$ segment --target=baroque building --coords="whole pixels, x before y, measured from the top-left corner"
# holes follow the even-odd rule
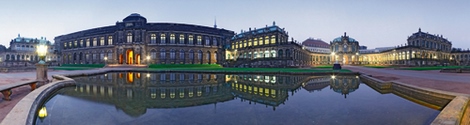
[[[247,31],[243,31],[239,34],[237,34],[231,39],[230,44],[230,48],[226,52],[227,56],[226,57],[227,63],[223,66],[236,67],[294,67],[305,66],[309,65],[309,55],[307,50],[303,49],[301,45],[298,44],[293,41],[288,41],[288,35],[286,31],[278,26],[277,26],[274,21],[272,26],[265,26],[267,27],[252,30],[251,28]]]
[[[55,38],[55,40],[62,56],[61,62],[65,64],[122,64],[129,65],[152,64],[215,64],[224,61],[224,45],[229,42],[234,33],[231,31],[214,27],[209,27],[196,25],[172,23],[148,23],[146,18],[138,14],[134,13],[123,19],[122,22],[118,22],[114,25],[90,29],[59,36]]]
[[[39,39],[35,38],[21,37],[18,33],[18,37],[15,38],[10,41],[10,45],[7,49],[4,45],[0,45],[0,67],[23,67],[34,66],[39,60],[39,58],[37,52],[37,46],[41,44],[49,46],[48,47],[48,51],[44,61],[48,62],[51,65],[55,65],[59,64],[55,61],[59,58],[55,53],[56,53],[55,49],[54,44],[45,38],[41,38]]]

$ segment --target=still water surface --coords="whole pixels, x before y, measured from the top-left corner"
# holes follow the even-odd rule
[[[440,111],[423,106],[407,100],[393,94],[380,94],[362,82],[355,76],[298,76],[276,75],[199,74],[181,73],[139,73],[128,72],[124,73],[110,73],[93,76],[73,78],[78,82],[77,87],[69,87],[61,89],[44,104],[47,110],[47,116],[43,118],[37,118],[36,124],[81,124],[85,125],[96,124],[236,124],[352,124],[401,124],[429,124],[437,116]]]

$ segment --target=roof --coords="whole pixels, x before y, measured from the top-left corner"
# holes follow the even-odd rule
[[[235,35],[232,39],[242,38],[243,37],[247,36],[251,34],[259,34],[271,32],[277,31],[281,32],[285,32],[284,29],[281,28],[275,25],[271,25],[273,26],[267,26],[263,28],[256,29],[243,32],[243,31],[240,33]]]
[[[50,46],[51,42],[45,38],[40,37],[42,38],[40,39],[34,38],[20,37],[18,34],[18,37],[13,39],[12,42],[17,42],[32,43],[36,43],[45,44],[49,44]]]
[[[311,47],[318,47],[325,48],[329,48],[330,45],[329,44],[325,42],[320,39],[315,39],[309,38],[302,42],[302,46],[303,45]]]
[[[344,36],[341,36],[336,38],[331,42],[342,42],[343,39],[347,39],[349,43],[350,42],[358,42],[356,40],[346,35],[346,31],[344,34]]]
[[[147,21],[147,19],[139,14],[137,13],[132,13],[132,14],[123,19],[123,22],[138,21],[148,22]]]

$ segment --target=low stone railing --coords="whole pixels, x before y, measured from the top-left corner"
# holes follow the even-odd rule
[[[456,93],[424,88],[403,83],[394,81],[390,82],[386,82],[372,77],[364,74],[360,74],[361,81],[370,86],[381,93],[393,93],[402,96],[407,99],[411,99],[416,102],[422,104],[427,105],[431,105],[431,107],[440,109],[443,108],[438,116],[434,120],[431,124],[434,125],[451,125],[466,124],[470,124],[470,112],[469,105],[470,95],[466,94]]]

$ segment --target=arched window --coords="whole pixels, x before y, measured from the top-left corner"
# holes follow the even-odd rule
[[[6,60],[5,58],[6,61],[10,60],[10,55],[8,53],[6,56]]]
[[[152,49],[150,53],[151,60],[152,59],[156,59],[157,55],[156,57],[157,53],[156,50]]]
[[[211,52],[207,52],[206,55],[206,60],[210,60],[210,56],[211,58],[210,53]]]
[[[160,36],[161,44],[165,44],[166,42],[166,38],[165,34],[162,33]]]
[[[86,47],[89,47],[90,45],[90,39],[87,39],[86,42]]]
[[[170,34],[170,42],[171,44],[175,44],[175,35],[174,34]]]
[[[84,47],[83,44],[84,46],[83,41],[83,40],[80,40],[80,47]]]
[[[179,44],[184,44],[184,38],[185,38],[183,34],[180,34],[179,40]]]
[[[283,50],[279,50],[278,53],[278,57],[281,58],[283,57]]]
[[[175,51],[176,50],[172,49],[170,51],[170,59],[175,59]]]
[[[193,45],[194,44],[193,41],[193,35],[189,35],[188,42],[188,44]]]
[[[155,44],[156,42],[156,34],[151,34],[150,41],[151,44]]]
[[[253,46],[257,46],[258,44],[258,39],[256,37],[253,42]]]
[[[189,57],[189,59],[193,60],[194,58],[194,51],[192,50],[190,50],[188,55]]]
[[[213,45],[216,46],[218,45],[218,42],[216,38],[213,38]]]
[[[198,52],[197,58],[202,60],[202,51],[200,49]]]
[[[201,36],[197,36],[197,45],[201,45],[202,43],[202,37]]]
[[[276,56],[276,51],[275,50],[271,50],[271,57],[275,58]]]
[[[253,59],[254,57],[255,59],[258,58],[258,52],[255,51],[253,55]]]
[[[265,58],[269,58],[270,57],[270,53],[267,49],[264,53],[265,53]]]
[[[185,57],[184,58],[185,54],[185,53],[183,49],[181,49],[179,53],[179,57],[180,59],[184,59]]]
[[[133,38],[132,33],[127,33],[127,41],[128,43],[133,42]]]
[[[160,52],[160,59],[165,59],[166,58],[166,54],[165,49],[161,49]]]

